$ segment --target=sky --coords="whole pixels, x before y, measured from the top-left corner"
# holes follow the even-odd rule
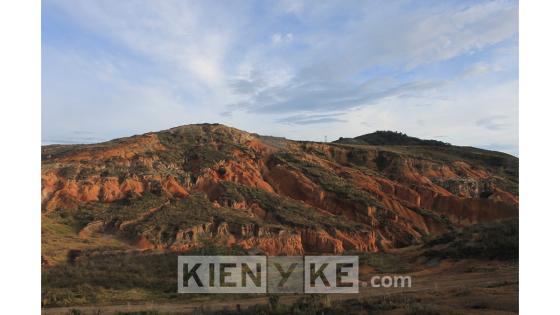
[[[42,144],[92,143],[194,123],[219,123],[264,135],[280,136],[295,140],[328,141],[383,130],[400,131],[412,136],[518,154],[518,1],[265,1],[210,1],[42,0]]]

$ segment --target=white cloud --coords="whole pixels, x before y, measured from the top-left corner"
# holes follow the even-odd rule
[[[86,113],[88,129],[105,135],[127,134],[129,130],[148,130],[195,122],[221,122],[252,131],[300,138],[322,139],[325,132],[331,138],[356,135],[376,129],[402,129],[416,136],[448,135],[449,141],[464,144],[516,144],[516,119],[517,98],[515,66],[517,62],[517,3],[512,1],[438,2],[428,6],[420,2],[412,4],[399,1],[369,1],[349,3],[342,1],[314,2],[287,0],[256,10],[252,2],[136,1],[87,1],[49,0],[44,5],[56,7],[72,20],[76,30],[99,39],[106,45],[90,51],[76,43],[70,43],[71,49],[56,47],[56,42],[46,42],[46,87],[44,95],[44,134],[51,136],[80,129],[78,118]],[[476,123],[497,115],[506,116],[507,127],[491,130]],[[289,130],[285,128],[291,117],[294,121]],[[107,112],[118,116],[102,119]],[[440,64],[446,61],[457,64],[450,66]],[[54,70],[56,66],[64,67],[66,71]],[[328,132],[316,128],[327,125]]]
[[[171,89],[165,88],[165,84],[155,81],[148,83],[134,83],[122,77],[117,67],[108,60],[98,60],[92,62],[75,54],[43,49],[43,56],[50,61],[43,65],[42,101],[44,105],[42,131],[44,140],[51,142],[55,139],[65,139],[66,142],[99,141],[150,131],[166,129],[172,124],[173,126],[195,121],[189,114],[190,107],[175,96]],[[87,138],[75,133],[83,130],[90,130]]]
[[[419,97],[409,98],[390,97],[378,102],[373,106],[367,106],[348,113],[345,118],[352,122],[344,125],[345,136],[353,136],[370,132],[374,130],[392,130],[401,131],[414,136],[425,138],[434,138],[460,145],[468,145],[482,147],[487,147],[499,145],[510,147],[509,152],[515,153],[518,145],[518,108],[517,81],[511,81],[494,85],[490,87],[474,87],[467,89],[460,88],[461,82],[453,83],[445,90],[428,92]]]
[[[290,43],[293,39],[293,34],[291,33],[282,34],[280,33],[276,33],[272,35],[271,40],[273,44],[277,45],[281,44],[285,44]]]

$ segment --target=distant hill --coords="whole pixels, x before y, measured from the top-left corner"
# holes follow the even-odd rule
[[[340,138],[333,142],[337,143],[358,144],[381,145],[416,145],[439,146],[448,146],[451,144],[435,140],[426,140],[412,137],[400,132],[388,131],[377,131],[375,132],[363,135],[353,138]]]

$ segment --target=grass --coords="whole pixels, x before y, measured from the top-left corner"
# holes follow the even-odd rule
[[[67,261],[68,255],[71,250],[84,250],[98,248],[109,248],[126,249],[131,247],[112,235],[92,235],[87,239],[83,239],[78,236],[78,232],[74,227],[60,223],[49,217],[43,215],[42,219],[41,226],[41,254],[53,264],[63,263]]]
[[[352,221],[347,220],[340,216],[321,214],[303,203],[268,192],[264,190],[245,186],[231,182],[224,181],[219,184],[223,187],[224,195],[230,196],[234,199],[241,199],[246,200],[249,204],[254,202],[260,205],[264,210],[275,218],[280,224],[292,227],[298,227],[331,230],[338,229],[345,231],[359,231],[367,228],[363,225]]]
[[[282,303],[272,304],[274,296],[269,296],[269,301],[268,305],[257,305],[251,306],[245,309],[237,308],[229,308],[213,311],[199,310],[198,314],[215,315],[232,315],[236,314],[245,315],[253,314],[272,315],[297,315],[312,314],[335,315],[358,314],[376,314],[399,309],[405,310],[405,314],[415,314],[426,315],[443,314],[438,311],[436,306],[423,302],[419,299],[406,295],[391,295],[340,300],[331,300],[329,295],[309,294],[298,299],[291,305]]]
[[[103,304],[126,302],[158,300],[186,300],[204,297],[203,295],[183,294],[177,294],[177,255],[245,255],[244,251],[237,247],[228,247],[212,242],[207,246],[202,248],[180,253],[166,253],[154,251],[143,252],[133,251],[134,252],[92,250],[83,254],[72,264],[61,264],[42,270],[42,306],[66,306],[70,305]]]
[[[426,242],[424,246],[427,249],[424,254],[429,257],[460,259],[470,258],[496,260],[517,260],[519,256],[519,224],[517,219],[504,220],[505,221],[474,225],[465,228],[461,230],[450,232],[434,238]]]
[[[110,203],[91,202],[82,204],[76,208],[65,208],[57,209],[48,215],[56,221],[73,227],[79,231],[89,223],[100,220],[107,224],[111,223],[115,225],[124,221],[136,219],[146,212],[150,209],[158,207],[162,205],[168,200],[166,197],[149,192],[146,192],[140,196],[134,196],[132,195],[127,198]]]
[[[405,314],[408,315],[438,315],[442,314],[436,307],[430,304],[428,304],[414,303],[414,304],[407,305]]]
[[[126,232],[133,237],[140,235],[146,236],[150,241],[160,244],[169,244],[175,240],[175,236],[178,232],[186,230],[195,226],[214,222],[217,224],[223,222],[236,225],[251,224],[257,224],[264,225],[261,221],[242,211],[238,211],[225,207],[216,207],[203,193],[194,193],[184,199],[174,200],[170,200],[168,204],[163,205],[160,209],[145,217],[128,227]]]
[[[400,257],[396,255],[388,253],[383,253],[359,253],[360,263],[374,268],[377,273],[402,273],[410,271],[412,267],[409,263],[405,261]]]
[[[223,222],[236,225],[249,224],[257,224],[264,226],[263,222],[246,212],[225,207],[216,207],[203,193],[194,193],[183,199],[171,199],[151,193],[146,193],[141,196],[136,196],[108,204],[96,203],[85,204],[76,209],[59,209],[49,214],[50,222],[58,222],[62,225],[73,229],[75,234],[89,223],[96,221],[103,221],[106,229],[111,230],[120,236],[132,241],[143,235],[156,244],[171,244],[175,239],[176,233],[198,225],[213,222],[219,223]],[[121,223],[127,223],[124,228],[120,228]],[[156,210],[148,215],[149,209]],[[46,238],[51,239],[50,233]]]
[[[332,171],[322,167],[319,165],[305,160],[301,157],[289,152],[281,152],[274,155],[272,159],[272,163],[279,163],[286,164],[304,173],[309,178],[320,185],[324,189],[335,194],[343,199],[355,202],[365,207],[371,206],[382,207],[380,203],[373,198],[371,194],[358,188],[353,184],[336,174]]]

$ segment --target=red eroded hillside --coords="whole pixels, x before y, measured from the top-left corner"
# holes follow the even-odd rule
[[[222,125],[204,124],[177,127],[168,130],[88,145],[51,145],[42,148],[42,210],[44,222],[76,231],[76,237],[94,244],[100,239],[114,239],[128,248],[180,251],[204,246],[211,242],[274,254],[339,253],[350,251],[379,251],[419,243],[425,236],[442,234],[461,226],[518,217],[518,159],[503,153],[437,143],[369,145],[363,135],[359,141],[339,141],[335,143],[302,142],[252,134]],[[55,261],[60,253],[43,246],[43,258],[46,263]],[[44,242],[57,237],[57,232],[47,226],[43,234]]]

